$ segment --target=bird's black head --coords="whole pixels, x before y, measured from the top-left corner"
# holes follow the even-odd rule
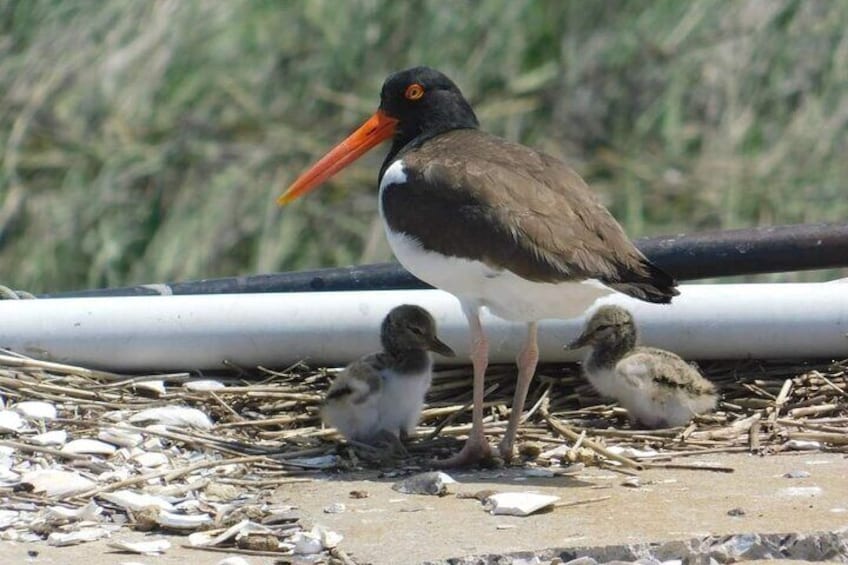
[[[419,143],[443,132],[457,129],[476,128],[479,124],[473,110],[455,83],[442,73],[428,67],[419,66],[394,73],[387,78],[382,87],[380,109],[387,115],[398,120],[394,136],[393,153],[412,142]]]

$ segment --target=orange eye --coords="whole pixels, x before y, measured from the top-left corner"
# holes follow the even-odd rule
[[[424,94],[424,90],[423,86],[418,83],[413,83],[408,86],[405,91],[405,97],[409,100],[417,100],[421,98]]]

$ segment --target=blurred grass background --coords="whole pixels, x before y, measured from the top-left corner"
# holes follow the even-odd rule
[[[281,211],[273,201],[287,183],[375,110],[382,81],[389,72],[417,64],[431,65],[452,76],[475,106],[485,129],[566,158],[602,196],[632,236],[798,222],[845,221],[848,209],[848,2],[820,0],[669,0],[418,2],[309,0],[0,0],[0,283],[37,292],[236,275],[386,260],[391,257],[376,216],[376,174],[384,152],[378,150],[324,188]]]

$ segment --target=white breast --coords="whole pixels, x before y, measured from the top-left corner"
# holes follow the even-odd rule
[[[408,434],[413,432],[419,421],[425,400],[426,394],[430,387],[432,374],[431,366],[430,364],[420,373],[413,375],[405,374],[401,376],[389,371],[385,372],[382,382],[383,386],[380,397],[379,406],[379,428],[398,435],[401,430]]]

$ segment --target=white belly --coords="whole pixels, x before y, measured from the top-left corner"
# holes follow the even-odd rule
[[[424,250],[413,238],[386,229],[389,243],[398,261],[418,278],[436,287],[455,295],[464,303],[486,307],[494,314],[504,319],[526,322],[549,318],[569,319],[582,315],[597,299],[615,292],[596,281],[567,282],[555,284],[534,282],[522,278],[507,270],[498,271],[478,261],[446,256]]]
[[[379,411],[380,419],[378,427],[396,435],[402,430],[409,434],[413,432],[418,423],[425,400],[426,395],[431,383],[431,366],[415,376],[408,375],[400,376],[388,373],[383,378],[380,398]]]

